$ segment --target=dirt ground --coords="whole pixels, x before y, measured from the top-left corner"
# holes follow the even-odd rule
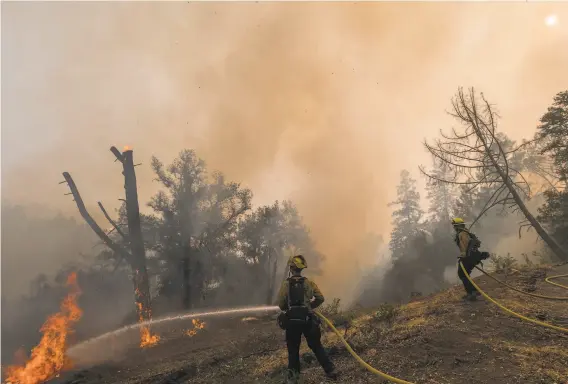
[[[361,357],[371,365],[391,375],[419,384],[497,384],[568,384],[568,334],[531,324],[511,316],[484,299],[471,303],[461,302],[462,288],[457,286],[448,290],[400,307],[392,319],[381,319],[372,310],[359,311],[346,333],[349,342]],[[191,328],[189,321],[166,323],[157,329],[162,338],[159,344],[150,349],[141,350],[136,346],[137,332],[122,335],[120,340],[108,341],[88,353],[93,357],[109,359],[105,363],[68,373],[52,382],[70,384],[118,383],[163,384],[194,383],[282,383],[286,364],[286,352],[283,332],[278,328],[273,315],[264,315],[245,321],[240,317],[206,320],[206,328],[193,337],[183,336],[184,329]],[[568,328],[568,302],[537,299],[506,289],[485,276],[475,281],[491,296],[513,310],[530,317]],[[323,340],[340,372],[339,383],[387,383],[364,369],[350,356],[334,334],[325,331]],[[544,283],[544,277],[568,272],[568,265],[548,269],[525,270],[513,275],[497,277],[517,287],[544,295],[568,296],[568,291]],[[304,345],[302,359],[302,379],[305,384],[325,383],[326,379],[314,358]],[[121,349],[116,345],[131,345]]]

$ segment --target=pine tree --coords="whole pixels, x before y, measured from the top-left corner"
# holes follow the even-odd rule
[[[537,136],[540,140],[542,144],[542,153],[551,156],[554,166],[557,179],[565,186],[556,188],[551,188],[544,193],[546,202],[539,210],[539,215],[538,219],[550,228],[554,237],[560,242],[563,247],[568,247],[568,189],[565,187],[568,186],[568,91],[563,91],[555,96],[553,104],[543,116],[541,122]]]
[[[416,182],[407,170],[403,170],[400,176],[401,178],[400,183],[397,187],[397,199],[388,206],[396,206],[399,208],[392,213],[393,221],[392,223],[394,227],[391,233],[390,248],[393,260],[396,260],[403,256],[405,252],[411,245],[411,241],[418,232],[420,228],[420,223],[424,213],[420,207],[420,196],[416,189]]]
[[[426,188],[427,192],[427,197],[430,203],[428,212],[429,214],[429,220],[436,225],[439,223],[449,223],[454,210],[455,189],[454,185],[437,181],[446,179],[450,177],[449,173],[450,170],[447,164],[439,161],[434,161],[434,168],[432,172],[433,178],[429,178]]]
[[[551,155],[558,175],[561,181],[568,182],[568,91],[564,91],[557,94],[554,98],[553,104],[543,116],[541,119],[541,124],[538,128],[537,138],[541,140],[543,144],[543,153]]]
[[[474,215],[474,211],[476,202],[476,191],[471,189],[466,185],[460,185],[459,190],[458,197],[456,198],[454,206],[453,211],[456,217],[467,219],[471,219]]]

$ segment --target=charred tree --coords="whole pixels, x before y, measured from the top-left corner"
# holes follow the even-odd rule
[[[120,228],[116,222],[112,219],[106,210],[101,202],[98,202],[99,207],[105,217],[117,232],[126,242],[128,242],[128,238]]]
[[[142,233],[137,190],[137,184],[133,158],[133,151],[127,147],[121,154],[115,147],[111,147],[111,151],[122,164],[125,182],[124,186],[125,190],[125,200],[128,229],[128,237],[132,254],[131,263],[136,295],[136,302],[139,309],[141,308],[140,315],[146,320],[151,319],[151,302],[149,278],[146,263],[146,259],[145,248]]]
[[[65,182],[68,186],[80,213],[84,220],[103,242],[106,245],[122,259],[131,260],[131,257],[127,250],[120,245],[113,242],[111,238],[100,227],[92,217],[87,210],[77,187],[69,172],[62,172]]]
[[[431,144],[423,143],[431,155],[449,168],[451,175],[443,178],[421,168],[422,173],[438,182],[457,184],[464,186],[466,194],[480,187],[489,187],[494,191],[481,211],[472,223],[472,226],[488,211],[494,207],[499,206],[521,212],[526,219],[526,225],[533,227],[540,237],[550,248],[559,259],[567,261],[568,255],[546,231],[525,205],[523,197],[527,199],[531,197],[530,185],[525,178],[515,157],[522,148],[531,143],[527,141],[512,149],[506,149],[504,145],[504,136],[496,131],[498,116],[491,105],[481,93],[480,101],[472,87],[467,96],[461,87],[457,95],[452,101],[453,110],[450,114],[458,120],[465,129],[460,133],[454,129],[451,134],[441,133],[442,138]]]

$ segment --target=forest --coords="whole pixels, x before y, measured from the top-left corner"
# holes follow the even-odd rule
[[[406,302],[414,295],[423,295],[440,290],[456,282],[456,248],[450,223],[452,217],[463,217],[482,241],[482,247],[491,252],[493,263],[506,258],[535,262],[568,261],[568,90],[557,93],[542,116],[533,136],[517,143],[497,129],[499,117],[494,106],[475,90],[460,89],[453,100],[451,113],[456,119],[456,128],[441,130],[439,137],[425,140],[423,149],[431,154],[432,164],[402,171],[396,189],[397,199],[391,203],[393,227],[386,256],[377,253],[378,267],[364,276],[355,303],[364,306],[388,302]],[[325,255],[319,252],[301,215],[293,201],[276,201],[270,205],[253,207],[251,201],[253,192],[234,181],[227,180],[222,172],[211,170],[193,149],[183,149],[171,163],[165,164],[157,157],[152,157],[151,166],[161,190],[148,201],[139,203],[148,207],[140,217],[154,316],[208,307],[224,307],[273,303],[279,285],[285,274],[285,265],[290,252],[296,249],[309,256],[311,274],[317,276]],[[27,351],[38,341],[39,333],[29,333],[29,329],[38,329],[49,314],[55,312],[66,291],[64,283],[69,272],[76,270],[83,294],[78,301],[85,314],[74,338],[83,339],[134,321],[136,313],[133,303],[133,270],[123,256],[104,246],[81,220],[50,213],[37,216],[38,207],[26,207],[2,201],[2,230],[3,260],[41,253],[46,255],[44,263],[49,263],[49,256],[64,252],[74,256],[56,274],[38,273],[24,295],[6,297],[2,288],[2,349],[11,353],[22,347]],[[107,234],[116,243],[127,248],[129,241],[126,207],[122,206],[104,226]],[[517,249],[532,249],[529,253],[512,250],[499,253],[505,239],[531,244]],[[421,194],[417,186],[417,178],[426,179],[426,191]],[[5,255],[4,250],[18,248],[18,254]],[[69,236],[76,241],[66,247]]]

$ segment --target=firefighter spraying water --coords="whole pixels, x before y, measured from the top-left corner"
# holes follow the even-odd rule
[[[306,339],[309,347],[313,352],[328,377],[333,379],[337,378],[337,373],[321,342],[320,320],[312,311],[324,302],[324,296],[314,282],[301,275],[303,269],[307,268],[307,262],[302,255],[292,256],[289,262],[289,271],[290,275],[282,284],[278,299],[278,306],[283,311],[278,318],[279,325],[285,331],[288,354],[288,362],[287,383],[293,384],[298,382],[300,371],[300,356],[299,352],[302,334]]]

